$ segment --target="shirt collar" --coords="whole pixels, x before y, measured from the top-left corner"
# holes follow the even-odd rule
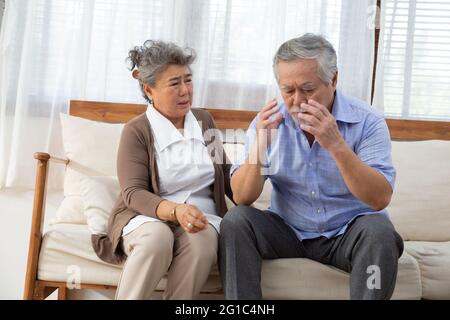
[[[173,124],[171,121],[164,116],[157,110],[156,110],[152,104],[148,104],[146,114],[153,132],[158,150],[162,151],[172,144],[180,141],[193,139],[198,140],[204,143],[202,131],[198,122],[191,110],[186,114],[184,122],[184,137],[180,132]]]
[[[191,139],[198,140],[204,144],[204,140],[202,130],[199,123],[197,119],[194,115],[191,110],[186,114],[184,125],[184,135],[186,139]]]

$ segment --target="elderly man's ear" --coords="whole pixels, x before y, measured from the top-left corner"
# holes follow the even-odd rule
[[[336,89],[337,85],[338,76],[338,72],[337,70],[333,78],[332,83],[333,88]]]

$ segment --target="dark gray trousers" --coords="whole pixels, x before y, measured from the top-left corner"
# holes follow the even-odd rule
[[[237,206],[230,210],[222,220],[219,242],[219,265],[225,297],[227,299],[262,299],[261,282],[261,267],[263,259],[292,258],[308,258],[324,264],[331,265],[350,273],[350,299],[390,299],[395,287],[398,265],[398,260],[403,251],[403,241],[388,218],[379,214],[361,216],[355,219],[343,235],[329,239],[324,237],[300,241],[292,230],[280,217],[273,213],[246,206]]]

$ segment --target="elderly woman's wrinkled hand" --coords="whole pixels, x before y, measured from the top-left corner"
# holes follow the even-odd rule
[[[176,217],[180,225],[186,232],[191,233],[195,233],[200,231],[206,228],[208,224],[208,221],[206,217],[196,206],[188,204],[184,204],[177,207],[176,212]]]

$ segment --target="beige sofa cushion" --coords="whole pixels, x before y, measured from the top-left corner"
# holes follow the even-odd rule
[[[85,215],[83,213],[84,209],[84,205],[83,200],[81,196],[68,196],[63,199],[56,212],[55,217],[49,224],[62,223],[87,224]]]
[[[51,227],[44,236],[41,246],[38,269],[38,279],[43,280],[64,282],[68,281],[73,284],[80,283],[115,285],[117,284],[122,270],[122,266],[109,264],[99,259],[96,255],[92,247],[90,239],[91,235],[87,225],[65,224],[56,224]]]
[[[81,195],[79,184],[80,178],[86,176],[116,176],[116,165],[117,151],[119,144],[123,124],[113,124],[93,121],[60,113],[60,117],[62,126],[62,132],[64,149],[67,157],[70,161],[65,174],[64,189],[65,196],[74,195]]]
[[[98,258],[92,248],[90,240],[91,233],[86,225],[66,224],[54,225],[44,236],[38,268],[38,279],[42,280],[64,282],[68,281],[73,286],[80,282],[86,284],[117,285],[121,274],[122,266],[105,263]],[[279,259],[275,260],[264,260],[262,268],[262,288],[265,299],[348,299],[348,274],[334,268],[306,259]],[[419,268],[415,260],[406,253],[400,258],[397,285],[393,295],[393,299],[418,299],[421,295]],[[215,292],[221,288],[220,278],[216,265],[212,271],[202,291],[207,292]],[[164,290],[167,278],[163,278],[158,286],[158,290]]]
[[[233,164],[237,162],[242,156],[244,153],[244,145],[239,143],[225,143],[223,144],[224,150],[230,160]]]
[[[349,299],[349,274],[333,267],[322,264],[309,259],[296,258],[294,259],[286,259],[264,260],[262,271],[262,284],[263,296],[267,299],[303,299],[301,300],[316,299],[324,300],[331,299],[339,299],[337,300]],[[420,274],[418,263],[407,253],[405,252],[399,260],[399,267],[396,287],[393,294],[392,299],[420,299],[421,295]]]
[[[60,118],[62,129],[63,146],[65,151],[66,156],[70,161],[66,168],[64,179],[64,195],[67,197],[81,197],[80,182],[80,178],[88,176],[116,176],[116,165],[117,151],[120,139],[122,129],[125,124],[115,124],[93,121],[61,113]],[[80,217],[67,216],[60,219],[67,222],[84,219],[83,212],[80,212]]]
[[[450,299],[450,242],[421,242],[412,241],[408,242],[405,242],[405,248],[408,253],[417,260],[420,268],[422,287],[422,294],[424,299]]]
[[[87,225],[67,224],[55,224],[46,233],[43,239],[40,254],[38,269],[38,280],[65,282],[69,281],[69,285],[74,286],[78,283],[91,284],[108,285],[117,286],[121,275],[122,265],[117,265],[109,264],[99,259],[96,255],[91,244],[91,233]],[[210,275],[202,291],[205,292],[215,292],[221,288],[220,277],[216,265]],[[164,277],[157,286],[157,290],[164,290],[167,278]]]
[[[120,185],[116,176],[93,176],[91,177],[84,177],[80,179],[80,188],[84,205],[84,214],[86,218],[89,229],[92,234],[99,234],[97,235],[107,234],[109,218],[113,208],[120,194]]]
[[[269,209],[272,190],[272,185],[269,179],[267,179],[264,186],[263,190],[259,198],[254,202],[253,206],[261,210],[265,210]],[[228,157],[233,164],[237,162],[244,154],[244,145],[240,143],[232,144],[234,143],[224,143],[224,149]],[[232,208],[235,205],[226,197],[226,201],[228,209]]]
[[[405,240],[436,241],[450,241],[450,141],[397,142],[393,141],[392,146],[393,163],[397,171],[396,185],[392,201],[388,208],[392,220],[396,228]]]

